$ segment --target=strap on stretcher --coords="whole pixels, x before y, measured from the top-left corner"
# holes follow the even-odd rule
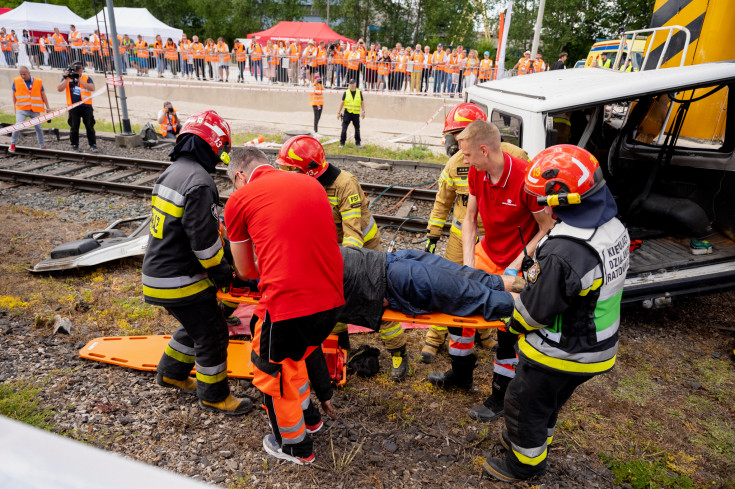
[[[486,321],[483,316],[479,315],[464,317],[453,316],[441,313],[433,313],[417,315],[407,315],[391,309],[386,309],[383,314],[382,319],[386,321],[404,322],[409,323],[478,329],[498,329],[506,327],[504,321]],[[224,301],[245,304],[258,305],[260,294],[257,292],[252,292],[248,291],[241,294],[232,295],[219,290],[217,293],[217,298]]]

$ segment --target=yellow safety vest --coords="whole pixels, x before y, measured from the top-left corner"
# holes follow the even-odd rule
[[[355,114],[360,114],[362,101],[360,89],[356,89],[354,99],[351,92],[348,88],[345,93],[344,108],[348,113]]]

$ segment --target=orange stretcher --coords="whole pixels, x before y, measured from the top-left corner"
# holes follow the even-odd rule
[[[504,321],[486,321],[483,316],[477,315],[466,317],[460,317],[439,313],[435,313],[415,315],[407,315],[391,309],[386,309],[383,314],[382,319],[385,321],[390,321],[431,325],[435,325],[476,329],[499,329],[505,326]],[[258,304],[260,295],[256,292],[252,292],[247,289],[239,289],[234,293],[226,293],[222,291],[218,291],[217,296],[219,300],[236,303],[249,304]]]
[[[155,371],[162,354],[172,335],[155,335],[153,336],[135,336],[101,337],[95,338],[88,342],[79,352],[80,357],[87,359],[144,371]],[[237,378],[252,379],[254,374],[251,358],[251,341],[230,340],[228,348],[228,377]],[[345,384],[347,375],[346,358],[346,352],[338,346],[338,336],[330,335],[322,344],[322,348],[332,380],[340,386]]]

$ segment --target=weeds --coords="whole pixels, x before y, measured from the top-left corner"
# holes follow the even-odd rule
[[[52,428],[48,421],[53,414],[53,410],[46,408],[42,408],[38,399],[40,389],[29,382],[17,380],[0,384],[0,414],[32,426],[48,430]]]
[[[29,303],[22,300],[16,297],[8,296],[2,295],[4,296],[0,296],[0,309],[7,310],[11,312],[18,313],[22,312],[29,307]]]
[[[360,442],[358,445],[354,445],[348,452],[344,452],[340,457],[337,457],[334,447],[333,439],[330,435],[330,445],[333,464],[333,470],[344,471],[352,463],[360,451],[365,441]],[[315,464],[311,464],[317,467],[326,470],[326,467]]]
[[[670,468],[669,463],[670,456],[664,455],[653,461],[642,459],[623,461],[605,454],[600,454],[601,459],[612,472],[615,477],[615,484],[629,483],[633,489],[657,489],[661,488],[682,489],[691,489],[695,487],[692,479],[688,476],[678,474]]]

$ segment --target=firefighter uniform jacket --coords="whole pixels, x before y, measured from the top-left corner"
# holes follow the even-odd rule
[[[215,296],[215,285],[224,286],[232,281],[232,270],[224,255],[223,245],[218,230],[218,209],[219,195],[212,177],[203,166],[191,159],[183,157],[177,160],[162,173],[153,189],[152,212],[149,241],[143,263],[143,292],[147,303],[165,306],[186,304]]]
[[[589,229],[576,228],[562,222],[557,223],[548,236],[541,240],[536,251],[537,260],[527,273],[528,284],[515,301],[515,309],[509,325],[510,332],[522,335],[517,345],[518,354],[539,367],[568,374],[590,376],[606,372],[612,368],[616,359],[621,300],[625,278],[629,265],[629,237],[626,229],[616,217],[598,227]]]
[[[363,247],[380,250],[380,236],[376,223],[369,210],[369,200],[365,195],[356,177],[350,173],[330,165],[326,173],[319,177],[319,181],[323,184],[333,210],[333,216],[337,231],[339,243],[343,246],[350,246]]]

